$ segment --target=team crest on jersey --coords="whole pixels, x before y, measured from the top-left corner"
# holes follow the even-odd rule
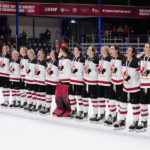
[[[58,67],[59,71],[63,71],[64,67],[63,65],[59,66]]]
[[[40,72],[36,67],[35,71],[35,75],[39,75],[40,73]]]
[[[78,70],[77,67],[76,69],[74,65],[73,68],[71,70],[72,74],[74,74],[79,71]]]
[[[30,68],[26,69],[26,73],[28,74],[32,71],[29,69]]]
[[[5,65],[1,60],[0,62],[0,67],[3,68],[5,67]]]
[[[98,69],[98,73],[103,75],[106,71],[106,69],[102,67],[99,67]]]
[[[22,64],[20,64],[20,69],[23,70],[24,69],[24,65]]]
[[[150,74],[150,70],[144,70],[142,76],[146,76],[146,77]]]
[[[15,70],[11,65],[9,69],[12,74]]]
[[[117,70],[117,68],[112,68],[111,72],[113,73],[111,74],[116,74]]]
[[[47,70],[47,74],[51,76],[53,73],[54,72],[50,69],[52,68],[48,68]]]
[[[124,81],[128,82],[131,78],[127,72],[124,76]]]
[[[86,74],[90,74],[91,70],[90,68],[87,68],[85,71]]]

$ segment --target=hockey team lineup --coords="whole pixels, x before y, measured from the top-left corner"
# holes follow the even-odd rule
[[[2,89],[3,102],[1,99],[1,107],[17,108],[31,112],[38,112],[41,114],[45,115],[68,118],[83,122],[88,121],[92,123],[101,124],[105,126],[112,127],[112,130],[122,130],[126,128],[130,131],[142,132],[147,131],[148,125],[148,117],[149,115],[148,108],[150,101],[150,44],[146,42],[143,52],[138,54],[136,48],[131,46],[128,47],[125,55],[121,54],[119,45],[105,46],[101,46],[101,53],[98,57],[96,53],[97,49],[93,45],[89,46],[87,50],[87,55],[85,58],[82,54],[82,50],[80,46],[75,47],[72,54],[67,46],[62,46],[59,51],[55,50],[51,50],[50,54],[47,57],[43,49],[39,50],[37,56],[32,48],[28,50],[25,46],[20,47],[19,52],[15,50],[10,54],[8,45],[4,45],[2,48],[2,52],[0,55],[0,86]],[[128,127],[126,125],[127,115],[129,110],[128,108],[130,104],[132,115],[133,118]],[[52,103],[55,103],[56,107],[52,113]],[[90,116],[89,107],[92,107],[92,116]]]

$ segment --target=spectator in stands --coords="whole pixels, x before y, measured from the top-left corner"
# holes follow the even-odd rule
[[[129,25],[125,25],[125,27],[123,29],[123,33],[125,38],[127,38],[129,34],[129,30],[130,30],[128,26]]]
[[[45,36],[46,40],[50,41],[51,39],[51,33],[48,28],[47,28],[45,32]]]
[[[54,44],[53,45],[53,49],[58,51],[60,49],[60,45],[58,41],[59,40],[55,40]]]
[[[6,34],[7,42],[10,42],[11,38],[11,35],[12,31],[9,25],[8,25],[6,29],[5,30]]]
[[[110,34],[110,32],[108,28],[106,27],[108,26],[104,26],[104,37],[107,38],[108,38],[108,37]]]
[[[115,33],[117,33],[117,29],[115,25],[113,25],[112,30],[112,38],[115,38],[117,34]]]
[[[29,50],[31,48],[30,45],[31,42],[28,36],[27,35],[24,41],[24,44],[23,45],[27,47]]]
[[[123,30],[121,26],[119,26],[118,30],[117,28],[118,36],[120,38],[122,38]]]
[[[60,44],[60,49],[62,46],[66,46],[67,47],[68,46],[66,42],[63,40],[62,41]]]
[[[25,39],[27,35],[25,30],[23,30],[22,37]]]
[[[12,53],[13,51],[17,51],[16,50],[13,45],[10,45],[10,53]]]
[[[23,46],[24,44],[24,39],[23,34],[20,34],[19,41],[19,46]]]

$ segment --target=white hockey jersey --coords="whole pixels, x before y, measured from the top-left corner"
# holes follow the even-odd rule
[[[55,85],[59,82],[59,75],[58,64],[58,60],[53,61],[53,59],[52,61],[51,59],[47,61],[46,76],[45,82],[46,84]]]
[[[99,59],[98,74],[98,85],[105,86],[110,86],[111,82],[111,73],[110,66],[111,56],[108,56],[104,58],[105,57],[100,56]]]
[[[33,84],[35,70],[35,66],[36,66],[37,61],[35,58],[32,60],[29,59],[27,64],[25,78],[25,83],[32,84]]]
[[[72,84],[79,85],[83,85],[84,84],[83,79],[84,71],[85,61],[85,57],[84,59],[83,55],[81,55],[77,58],[74,57],[72,61],[71,72],[70,83]]]
[[[150,55],[149,57],[145,57],[145,55],[143,55],[140,59],[140,64],[141,68],[140,66],[141,72],[141,88],[150,88]]]
[[[46,70],[46,60],[45,59],[43,60],[42,61],[38,60],[36,66],[35,67],[34,82],[36,84],[41,85],[45,85]]]
[[[92,58],[87,57],[85,60],[85,62],[84,75],[83,79],[86,84],[92,85],[96,85],[97,84],[98,70],[98,66],[99,60],[97,56],[95,56]]]
[[[67,82],[68,84],[70,82],[71,70],[71,58],[72,60],[71,55],[66,56],[68,57],[64,57],[62,56],[59,60],[59,67],[58,65],[59,73],[59,77],[61,82],[63,83]]]
[[[26,70],[28,62],[28,58],[27,55],[25,56],[21,56],[20,59],[21,59],[20,64],[21,78],[25,78]]]
[[[9,69],[10,73],[9,80],[15,82],[20,82],[20,59],[19,59],[15,61],[13,60],[11,60],[10,64],[10,68]]]
[[[113,58],[112,56],[110,67],[111,71],[111,81],[113,84],[118,85],[123,84],[123,80],[122,67],[122,62],[121,62],[124,57],[123,55],[119,55],[117,58]]]
[[[10,61],[10,56],[11,55],[7,54],[6,55],[0,54],[0,76],[7,77],[9,77],[10,71],[9,73]]]
[[[125,58],[122,60],[122,64],[123,80],[123,91],[132,93],[140,91],[140,71],[139,60],[138,58],[134,58],[130,61],[127,61],[127,58]]]

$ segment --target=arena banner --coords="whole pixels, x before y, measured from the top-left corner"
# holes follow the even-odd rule
[[[20,2],[19,5],[19,11],[20,13],[25,15],[40,16],[70,16],[68,17],[74,16],[93,17],[99,17],[97,16],[106,17],[112,17],[131,18],[150,18],[150,7],[138,7],[120,6],[104,5],[98,6],[100,5],[96,5],[76,4],[56,4],[36,3],[30,3]],[[13,15],[15,14],[16,10],[16,3],[12,2],[8,2],[0,1],[0,14]]]

